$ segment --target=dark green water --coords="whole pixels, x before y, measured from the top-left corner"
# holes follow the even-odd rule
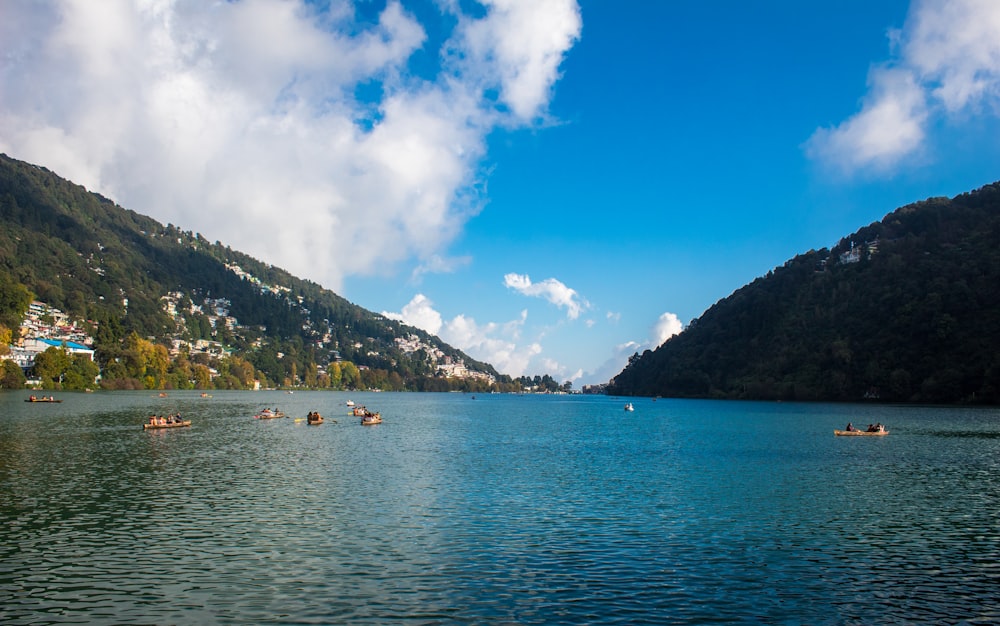
[[[0,394],[0,621],[7,623],[155,624],[346,623],[779,623],[783,624],[996,623],[1000,615],[1000,411],[990,410],[637,400],[635,413],[622,412],[623,400],[602,397],[213,392],[213,398],[172,391],[166,399],[138,393],[57,394],[62,404],[25,404],[26,393]],[[146,432],[140,426],[147,414],[178,411],[194,422],[191,428]],[[885,422],[892,432],[885,438],[833,437],[847,423]],[[365,427],[347,413],[348,397],[384,414],[384,424]],[[290,419],[255,420],[252,415],[265,406],[281,408]],[[328,420],[318,427],[296,420],[314,409]]]

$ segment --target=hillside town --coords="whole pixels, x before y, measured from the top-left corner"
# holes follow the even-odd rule
[[[183,354],[190,359],[204,354],[206,362],[224,357],[232,351],[225,343],[216,339],[224,329],[231,336],[242,332],[239,320],[230,313],[231,301],[220,297],[204,297],[198,303],[180,292],[171,292],[160,298],[161,308],[174,323],[175,327],[168,349],[171,358],[176,358]],[[71,355],[81,354],[95,361],[94,339],[87,330],[96,328],[96,322],[74,320],[61,310],[36,300],[31,302],[20,328],[14,333],[8,350],[0,358],[13,361],[23,370],[29,385],[39,383],[31,378],[31,371],[39,354],[52,347],[63,347]],[[394,338],[397,349],[404,354],[413,354],[422,351],[433,365],[437,376],[452,379],[475,380],[490,384],[496,381],[492,375],[468,368],[462,359],[453,357],[414,334]],[[331,363],[341,363],[339,347],[328,332],[317,330],[313,346],[329,351]],[[261,291],[283,297],[289,290],[283,287],[266,285],[236,265],[226,265],[228,269],[242,278],[257,285]],[[212,337],[193,339],[186,326],[192,317],[206,320],[208,326],[203,334]],[[325,374],[327,365],[320,365],[318,374]],[[357,342],[351,347],[363,350],[364,344]],[[213,368],[208,368],[213,378],[219,373]],[[369,351],[368,356],[378,356],[377,352]]]

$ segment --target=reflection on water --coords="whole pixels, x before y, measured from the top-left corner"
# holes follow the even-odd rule
[[[644,623],[766,622],[827,624],[996,622],[1000,618],[999,413],[988,410],[638,400],[632,414],[615,398],[493,396],[452,394],[352,394],[352,399],[382,413],[386,423],[364,427],[347,413],[345,393],[213,393],[213,399],[176,391],[163,398],[138,393],[65,394],[63,404],[31,405],[14,393],[0,395],[0,613],[4,623],[307,623],[404,621],[418,623]],[[848,423],[886,422],[893,433],[886,438],[838,438],[831,431]],[[194,422],[191,428],[142,431],[146,415],[179,411]],[[253,420],[264,405],[287,412],[287,419]],[[308,426],[300,419],[314,409],[328,418],[322,426]]]

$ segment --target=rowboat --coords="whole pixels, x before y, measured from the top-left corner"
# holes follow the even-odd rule
[[[884,436],[889,434],[889,430],[875,431],[872,432],[864,430],[853,430],[849,431],[845,430],[834,430],[835,436]]]
[[[30,398],[24,400],[25,402],[36,403],[61,403],[63,400],[58,400],[51,398]]]
[[[307,416],[307,423],[310,425],[317,425],[322,424],[324,420],[322,416],[317,412],[310,412]]]
[[[374,413],[372,414],[368,414],[363,416],[361,420],[361,425],[371,425],[380,424],[382,421],[380,413]]]
[[[185,420],[181,422],[175,422],[163,424],[153,424],[147,423],[143,424],[143,429],[161,429],[172,428],[187,427],[191,426],[191,420]]]
[[[265,410],[255,416],[256,419],[268,419],[283,418],[287,416],[284,412],[278,411]]]

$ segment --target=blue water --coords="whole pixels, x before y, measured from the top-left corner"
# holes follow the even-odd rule
[[[1000,414],[998,410],[693,401],[639,399],[627,414],[622,399],[570,396],[214,392],[211,399],[192,393],[119,392],[59,395],[63,404],[24,404],[25,393],[0,394],[0,622],[16,624],[302,624],[353,623],[640,624],[769,623],[774,624],[997,623],[1000,619]],[[189,429],[142,431],[146,415],[179,411],[194,423]],[[884,438],[833,437],[847,423],[884,422],[892,433]],[[347,413],[347,398],[382,412],[384,424],[365,427]],[[263,421],[251,417],[265,406],[281,408],[291,418]],[[294,420],[318,409],[328,420],[318,427]]]

